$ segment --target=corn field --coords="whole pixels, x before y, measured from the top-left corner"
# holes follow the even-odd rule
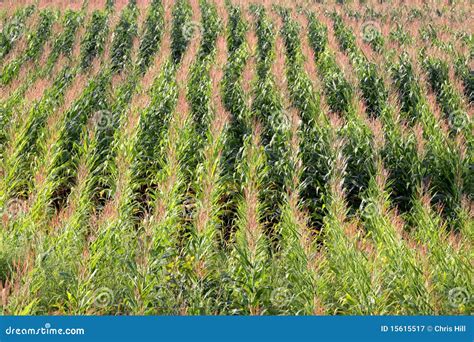
[[[474,8],[471,1],[443,1],[167,0],[5,0],[0,2],[0,313],[4,315],[462,315],[473,314],[474,164],[473,114],[474,110]]]

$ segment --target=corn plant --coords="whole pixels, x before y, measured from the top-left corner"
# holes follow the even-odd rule
[[[258,56],[257,61],[257,78],[254,90],[254,97],[252,107],[252,116],[261,120],[263,125],[262,144],[265,148],[266,157],[268,165],[268,173],[265,178],[265,189],[262,194],[262,202],[266,204],[264,220],[264,224],[271,233],[273,226],[279,222],[281,214],[283,200],[282,196],[289,182],[291,171],[289,160],[289,134],[288,121],[285,116],[280,94],[277,91],[274,82],[274,77],[271,72],[271,66],[274,61],[274,55],[275,33],[272,25],[263,7],[255,7],[256,31],[258,40],[257,47]]]
[[[148,211],[152,209],[152,197],[156,187],[154,180],[162,164],[159,162],[162,157],[163,144],[171,117],[177,103],[178,92],[178,88],[175,77],[178,66],[172,56],[171,59],[165,63],[159,75],[154,80],[151,93],[151,102],[148,108],[144,109],[140,115],[140,122],[131,149],[131,153],[130,178],[128,184],[127,193],[121,206],[121,212],[124,216],[127,214],[133,218],[139,220]],[[173,11],[177,11],[178,4],[176,4]]]
[[[0,119],[5,123],[0,134],[0,146],[3,148],[8,138],[9,133],[17,128],[11,126],[9,120],[16,109],[19,110],[19,106],[24,103],[24,94],[33,83],[37,80],[49,77],[54,66],[61,53],[66,55],[70,53],[75,38],[74,33],[79,24],[80,18],[79,13],[68,11],[63,20],[65,27],[65,31],[56,37],[52,43],[52,48],[50,53],[44,66],[35,65],[34,69],[29,73],[25,81],[21,86],[17,87],[13,93],[2,103],[2,107],[0,113]],[[63,48],[63,43],[66,38],[67,35],[69,42]]]
[[[226,140],[222,154],[222,165],[225,182],[225,191],[222,197],[225,203],[221,220],[223,225],[222,234],[225,240],[228,240],[234,229],[234,221],[236,217],[237,204],[236,199],[239,193],[240,186],[237,181],[238,177],[235,172],[236,165],[241,156],[244,138],[250,134],[251,130],[249,119],[249,111],[246,102],[246,97],[242,85],[242,73],[247,61],[249,57],[248,47],[245,43],[245,34],[248,27],[242,17],[242,13],[240,8],[236,6],[228,5],[229,21],[227,31],[227,43],[229,54],[222,81],[223,95],[223,104],[226,110],[230,112],[231,116],[225,139]]]
[[[381,296],[385,298],[385,307],[391,307],[391,311],[401,314],[407,314],[414,312],[434,313],[433,305],[428,295],[421,267],[414,254],[399,236],[403,228],[399,226],[400,222],[396,220],[395,213],[391,212],[387,191],[385,189],[385,176],[379,160],[377,176],[371,179],[362,206],[362,215],[365,228],[377,247],[379,256],[380,268],[384,275],[381,281],[383,285]]]
[[[463,193],[465,191],[469,192],[472,187],[472,182],[471,177],[462,177],[469,173],[469,159],[459,150],[460,146],[444,135],[440,129],[436,119],[430,111],[427,106],[426,100],[422,94],[421,87],[415,75],[410,61],[407,55],[403,54],[400,58],[399,63],[394,66],[393,76],[397,87],[402,104],[402,110],[408,111],[413,118],[417,118],[422,124],[424,130],[424,134],[429,141],[428,148],[424,162],[424,177],[427,177],[426,181],[432,186],[433,195],[433,204],[443,204],[446,215],[452,219],[453,226],[456,227],[456,214],[459,210]]]
[[[68,284],[65,290],[70,294],[67,298],[54,297],[57,292],[54,288],[47,291],[42,298],[70,305],[69,310],[79,313],[85,313],[92,305],[89,293],[90,281],[80,278],[80,268],[84,266],[77,263],[77,258],[86,244],[86,223],[94,213],[94,207],[104,205],[112,196],[116,190],[114,182],[117,168],[115,161],[120,141],[118,130],[124,123],[124,115],[136,89],[140,73],[131,72],[123,83],[116,90],[111,104],[96,112],[93,118],[93,134],[86,138],[85,142],[84,163],[88,172],[85,178],[70,195],[72,201],[76,198],[77,210],[71,219],[66,223],[63,232],[51,244],[46,246],[49,255],[48,264],[64,265],[64,273],[73,274],[79,278],[77,282]],[[78,247],[73,254],[71,250],[68,259],[61,259],[64,249],[72,244]],[[97,242],[103,246],[110,244],[108,227],[105,227],[104,236]],[[39,275],[35,279],[43,289],[51,283],[51,279],[46,279]]]
[[[56,14],[50,10],[42,10],[39,15],[39,21],[34,32],[30,33],[27,38],[27,48],[21,56],[13,60],[5,66],[3,67],[1,79],[1,85],[8,85],[18,74],[22,65],[26,62],[36,59],[42,52],[46,42],[50,37],[52,25],[56,18]]]
[[[396,42],[401,45],[409,45],[413,44],[413,38],[409,33],[404,30],[402,25],[398,23],[397,23],[395,28],[392,28],[392,29],[389,35],[389,40],[395,42]]]
[[[239,173],[242,178],[243,186],[243,196],[239,202],[238,209],[237,228],[234,247],[231,253],[229,263],[229,271],[232,276],[231,296],[234,306],[230,308],[233,313],[241,314],[245,313],[255,315],[262,314],[264,309],[268,306],[271,297],[269,273],[271,266],[269,255],[269,241],[262,223],[264,219],[264,204],[259,198],[262,191],[263,178],[265,177],[266,165],[265,154],[260,139],[260,131],[256,130],[244,143],[244,152],[242,156],[242,161],[239,165]]]
[[[80,56],[81,64],[81,68],[86,69],[90,66],[95,57],[99,56],[103,51],[105,42],[108,32],[108,17],[106,12],[96,10],[94,11],[86,29],[86,33],[81,42],[81,51]]]
[[[299,192],[304,206],[310,214],[310,220],[309,224],[312,229],[321,227],[323,214],[321,210],[322,204],[322,194],[321,190],[326,182],[329,172],[326,156],[324,152],[327,147],[327,133],[328,124],[321,112],[320,104],[310,79],[303,69],[303,57],[301,52],[299,27],[291,18],[289,12],[283,11],[281,15],[284,23],[282,30],[285,43],[287,63],[286,73],[288,80],[289,93],[294,107],[298,109],[302,122],[300,136],[300,148],[303,167]]]
[[[370,266],[369,256],[365,255],[358,247],[362,236],[362,232],[355,222],[348,222],[348,209],[345,203],[344,185],[345,162],[343,152],[343,142],[334,136],[331,143],[331,168],[330,179],[324,190],[327,213],[324,219],[323,231],[324,235],[324,247],[327,251],[324,268],[327,273],[327,288],[323,288],[317,295],[328,301],[327,307],[332,313],[372,314],[381,310],[382,305],[380,295],[373,283],[373,277],[370,273]],[[338,303],[334,307],[330,303]]]
[[[309,14],[308,18],[310,22],[309,27],[309,37],[311,46],[313,49],[315,56],[322,78],[324,90],[327,97],[327,102],[331,110],[338,113],[343,113],[349,111],[353,95],[353,89],[346,79],[343,72],[339,68],[332,52],[327,47],[327,30],[316,18],[314,14]]]
[[[292,183],[289,187],[289,191],[284,208],[281,223],[278,228],[278,233],[280,237],[279,246],[279,258],[275,272],[272,276],[273,287],[270,313],[294,312],[300,314],[313,314],[318,312],[319,291],[317,281],[316,271],[318,267],[317,252],[320,235],[315,235],[320,232],[326,212],[322,209],[323,189],[329,174],[328,140],[331,134],[326,117],[322,115],[319,101],[312,83],[303,67],[304,57],[301,51],[301,39],[298,24],[291,19],[291,12],[283,8],[276,8],[283,21],[281,32],[284,40],[286,57],[286,74],[288,82],[288,90],[292,105],[297,109],[301,123],[295,131],[295,119],[292,119],[291,156],[291,163],[293,170]]]
[[[0,35],[0,61],[6,56],[8,55],[15,45],[16,42],[21,38],[25,31],[26,27],[26,23],[30,16],[34,13],[35,8],[34,4],[19,8],[14,14],[12,18],[4,25],[2,31]]]
[[[150,5],[145,24],[145,28],[138,52],[138,68],[143,72],[150,64],[152,60],[152,56],[158,51],[159,45],[162,38],[164,21],[163,14],[163,6],[161,0],[153,0]]]
[[[428,76],[428,81],[437,98],[443,113],[448,120],[451,129],[454,133],[461,132],[465,132],[466,136],[472,134],[472,124],[468,115],[464,108],[461,95],[455,90],[449,79],[449,68],[446,62],[438,58],[425,56],[423,59],[423,64]]]
[[[402,212],[408,212],[411,208],[411,201],[416,195],[423,182],[424,172],[423,157],[423,152],[418,149],[418,143],[415,134],[402,129],[401,124],[398,119],[394,108],[387,106],[383,111],[381,116],[384,126],[385,145],[382,149],[381,153],[385,166],[389,172],[388,181],[391,187],[390,195],[392,203],[396,204]]]
[[[130,1],[126,8],[122,11],[119,22],[114,30],[110,56],[111,62],[111,68],[113,72],[119,72],[127,65],[131,62],[131,53],[134,38],[137,34],[137,20],[138,10],[134,1]]]
[[[192,34],[195,29],[193,25],[190,22],[192,11],[191,7],[188,0],[178,0],[173,8],[173,22],[171,31],[172,39],[171,47],[172,51],[172,58],[175,63],[179,63],[189,43],[192,38]]]
[[[162,152],[158,158],[159,169],[151,181],[158,186],[152,191],[153,204],[150,209],[154,214],[152,219],[144,221],[139,233],[139,244],[135,248],[137,254],[132,270],[136,277],[130,281],[129,289],[140,289],[140,296],[130,296],[129,305],[131,312],[138,312],[158,314],[179,314],[184,307],[188,307],[193,293],[186,289],[189,283],[188,275],[192,274],[195,257],[183,254],[179,246],[182,240],[182,231],[180,227],[182,220],[182,205],[187,184],[181,166],[186,163],[192,129],[189,121],[179,122],[179,111],[174,111],[171,115],[167,129],[162,139]],[[150,255],[159,256],[158,258],[150,258]],[[200,292],[196,290],[196,297],[199,297]],[[117,266],[122,267],[118,262]],[[116,287],[120,289],[121,285]]]
[[[464,94],[470,104],[474,103],[474,76],[472,72],[467,65],[468,59],[462,57],[458,57],[455,62],[455,72],[458,77],[462,80],[464,90]]]
[[[319,60],[322,54],[326,49],[328,43],[327,28],[323,24],[318,21],[314,12],[308,13],[308,18],[309,24],[308,22],[309,37],[310,43],[315,55],[316,60]]]
[[[86,204],[87,198],[96,199],[100,204],[112,200],[112,195],[119,196],[117,202],[117,216],[110,222],[103,224],[100,228],[100,235],[90,247],[92,258],[98,259],[97,263],[84,265],[87,277],[75,287],[75,297],[70,300],[79,313],[94,309],[94,303],[90,296],[91,291],[97,291],[106,286],[114,291],[116,300],[126,304],[118,306],[114,301],[102,310],[109,312],[120,310],[124,312],[160,313],[164,312],[156,289],[162,284],[149,274],[166,273],[166,267],[161,263],[147,263],[148,253],[159,254],[165,249],[168,254],[171,250],[171,243],[174,239],[171,229],[172,219],[161,222],[144,222],[144,230],[140,232],[140,243],[136,245],[129,230],[139,221],[134,219],[141,202],[153,208],[153,201],[145,202],[136,196],[136,185],[137,179],[134,173],[138,164],[136,152],[140,152],[143,134],[126,143],[116,130],[124,124],[124,108],[130,100],[136,86],[137,74],[132,73],[128,79],[118,89],[116,98],[108,113],[108,127],[97,127],[91,150],[89,167],[90,171],[85,190],[91,195],[80,196]],[[185,149],[186,145],[173,139],[168,141],[165,128],[160,145],[163,153],[156,154],[155,161],[157,168],[156,174],[150,174],[149,182],[162,186],[170,172],[175,172],[174,166],[167,163],[166,147],[169,142],[175,148],[175,143],[179,143],[178,147]],[[115,183],[117,168],[122,167],[115,158],[125,156],[129,168],[127,172],[123,187]],[[167,94],[155,93],[160,82],[167,79],[164,75],[173,64],[169,63],[164,66],[162,77],[157,78],[151,92],[157,101],[164,99],[159,95],[170,96]],[[150,197],[157,200],[163,188],[149,189]],[[178,192],[174,196],[166,191],[165,197],[173,201],[179,201]],[[130,289],[141,289],[139,298]],[[164,254],[162,259],[168,263],[172,260]],[[150,115],[159,108],[149,108]],[[123,277],[126,273],[131,271],[132,277]],[[109,251],[106,256],[102,253],[103,249]],[[123,287],[124,282],[130,282],[129,286]],[[177,181],[180,190],[183,183]],[[88,207],[91,211],[93,207],[89,203]],[[116,271],[110,274],[110,268]],[[122,244],[126,240],[126,245]]]
[[[392,66],[393,79],[395,86],[400,94],[401,108],[402,113],[409,123],[413,123],[420,119],[419,114],[415,109],[419,106],[421,95],[421,88],[414,78],[415,78],[412,65],[407,54],[400,55],[399,63]]]
[[[367,59],[357,46],[355,42],[355,37],[351,30],[345,26],[342,18],[337,15],[333,15],[335,33],[341,48],[349,57],[358,75],[359,80],[359,84],[368,114],[374,116],[378,116],[386,104],[388,98],[388,94],[385,88],[383,81],[379,75],[378,76],[376,65],[368,61]]]
[[[146,203],[149,201],[150,191],[154,188],[150,182],[159,169],[159,163],[157,163],[162,148],[161,144],[172,114],[177,102],[177,88],[176,81],[174,80],[176,68],[172,63],[167,62],[163,68],[163,71],[155,81],[153,87],[153,96],[149,107],[143,111],[136,137],[136,142],[134,145],[132,168],[132,175],[133,179],[131,182],[136,199],[146,207],[139,209],[134,209],[141,213],[147,207]]]
[[[47,63],[48,68],[45,70],[51,70],[59,57],[62,55],[69,58],[71,57],[72,50],[74,46],[76,35],[77,30],[83,19],[81,12],[76,12],[71,10],[67,10],[64,15],[62,20],[64,29],[62,33],[57,38],[54,43],[49,57]]]
[[[199,58],[203,58],[208,55],[212,54],[215,50],[215,43],[220,30],[221,25],[221,21],[218,15],[216,6],[211,4],[205,0],[200,0],[200,7],[202,18],[202,34],[201,41],[200,45]]]
[[[223,120],[219,94],[215,94],[214,102],[211,95],[220,81],[211,79],[211,68],[216,62],[216,39],[221,30],[221,25],[215,5],[203,0],[200,4],[202,16],[202,35],[196,61],[191,68],[187,94],[193,123],[194,136],[187,141],[190,149],[182,170],[189,173],[190,184],[186,191],[186,197],[183,202],[185,223],[188,228],[184,231],[189,231],[182,254],[191,259],[191,270],[187,274],[186,295],[189,299],[189,312],[203,313],[212,312],[219,307],[215,299],[221,298],[222,294],[217,284],[221,281],[221,276],[214,273],[220,261],[217,257],[220,219],[222,215],[220,203],[222,194],[221,159],[225,138],[226,128],[220,120]]]
[[[347,79],[343,72],[335,60],[334,54],[327,46],[324,51],[316,59],[317,64],[320,69],[320,74],[323,84],[324,91],[327,97],[327,102],[331,110],[347,117],[347,124],[343,127],[342,132],[347,140],[345,147],[345,152],[348,157],[347,164],[347,175],[345,178],[345,186],[348,198],[348,204],[354,208],[358,208],[361,200],[360,195],[367,187],[368,182],[371,176],[374,172],[374,164],[371,146],[372,134],[367,126],[357,114],[354,98],[354,87]],[[312,37],[317,36],[321,27],[317,24],[310,25],[310,30],[316,30],[315,32],[309,31],[310,42],[317,57],[319,45]],[[353,37],[344,42],[343,46],[352,46]],[[315,17],[311,15],[309,17],[310,22],[316,21]]]
[[[68,199],[77,209],[69,220],[64,223],[63,229],[59,235],[50,240],[45,240],[43,248],[48,257],[42,260],[42,269],[47,270],[51,267],[62,268],[57,278],[53,276],[47,277],[42,273],[35,275],[33,282],[38,283],[42,289],[41,300],[41,305],[46,307],[50,305],[48,301],[70,305],[69,310],[78,313],[84,313],[89,304],[87,294],[83,293],[84,287],[80,278],[80,270],[81,265],[77,262],[86,244],[87,222],[95,212],[100,212],[102,204],[111,197],[113,183],[111,165],[115,156],[113,148],[117,129],[120,125],[121,118],[132,96],[132,92],[136,84],[136,78],[132,75],[118,87],[112,103],[98,111],[93,120],[92,134],[84,138],[84,151],[81,158],[80,164],[85,165],[87,172],[85,177],[77,182],[76,187],[72,189]],[[77,281],[64,283],[63,279],[68,276],[76,277]],[[57,288],[56,283],[63,283],[64,287]],[[64,251],[70,249],[66,258]],[[70,293],[66,298],[61,293]]]
[[[210,5],[208,2],[203,0],[200,4],[203,17],[202,20],[202,37],[198,54],[198,58],[191,68],[191,72],[187,97],[195,123],[196,139],[195,145],[192,149],[192,155],[188,158],[192,159],[194,155],[198,155],[202,147],[204,137],[208,129],[212,115],[211,108],[211,86],[210,69],[215,60],[216,39],[220,29],[220,23],[217,15],[215,6]],[[190,165],[190,170],[194,169],[195,165],[191,160]]]
[[[95,80],[90,80],[80,97],[76,100],[65,114],[61,125],[58,139],[54,145],[52,154],[52,158],[47,173],[47,180],[43,190],[32,210],[39,215],[43,215],[44,208],[51,205],[56,208],[61,208],[65,203],[75,181],[79,157],[81,149],[80,143],[84,135],[84,127],[92,114],[102,109],[106,106],[107,96],[107,87],[110,80],[110,73],[104,71]]]
[[[39,146],[45,134],[44,130],[47,119],[61,103],[64,99],[65,91],[74,78],[75,74],[74,70],[69,70],[69,68],[64,68],[55,80],[52,87],[48,90],[41,100],[35,103],[29,113],[25,124],[21,129],[13,145],[13,152],[7,163],[6,170],[6,180],[4,183],[7,187],[4,194],[7,199],[13,196],[25,197],[31,190],[31,186],[33,170],[33,166],[35,159],[41,156],[41,146]]]
[[[439,299],[436,310],[440,312],[463,313],[468,312],[472,310],[472,303],[468,301],[454,306],[449,300],[449,292],[457,288],[466,288],[469,292],[472,288],[472,283],[470,279],[472,275],[472,271],[468,269],[469,261],[469,256],[465,253],[465,249],[455,249],[448,241],[450,232],[449,228],[440,216],[431,208],[428,196],[426,194],[415,200],[411,219],[414,225],[411,233],[415,241],[427,247],[429,251],[429,259],[434,268],[431,282],[434,284],[434,291]],[[462,238],[462,243],[467,245],[470,243]]]

